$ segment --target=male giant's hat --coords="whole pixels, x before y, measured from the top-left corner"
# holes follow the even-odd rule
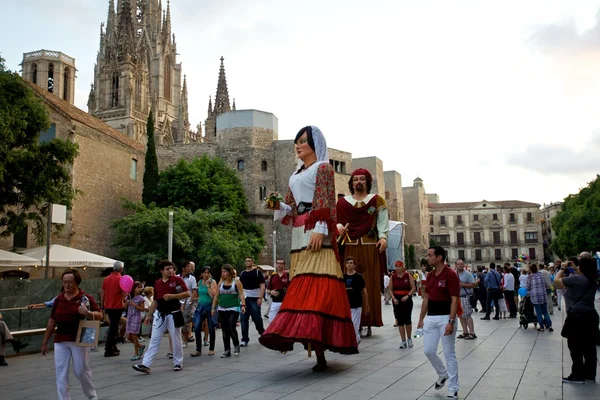
[[[354,170],[351,175],[351,177],[353,177],[359,175],[364,175],[369,183],[373,181],[371,173],[366,169],[362,168],[360,168],[355,170]]]

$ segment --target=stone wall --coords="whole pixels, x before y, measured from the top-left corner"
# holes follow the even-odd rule
[[[385,193],[385,199],[388,205],[388,211],[390,220],[399,221],[404,221],[404,203],[403,199],[401,175],[395,171],[384,171]]]
[[[428,246],[428,241],[429,213],[427,204],[425,191],[422,186],[415,186],[411,187],[402,187],[404,214],[404,222],[407,224],[406,229],[405,243],[415,245],[415,254],[419,257],[423,256]]]
[[[370,193],[377,194],[383,197],[385,196],[385,181],[384,177],[383,164],[381,160],[376,157],[364,157],[362,158],[356,158],[352,159],[352,166],[353,170],[350,173],[354,170],[359,168],[363,168],[369,170],[373,178],[372,188]]]
[[[168,146],[164,145],[156,145],[159,170],[163,170],[172,165],[176,164],[181,159],[191,162],[196,158],[203,156],[205,154],[211,157],[216,157],[218,153],[218,145],[215,143],[190,143],[186,144],[176,144]]]

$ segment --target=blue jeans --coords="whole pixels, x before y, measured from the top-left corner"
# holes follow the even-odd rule
[[[261,308],[258,304],[258,297],[246,297],[246,310],[244,314],[241,314],[242,341],[248,344],[249,340],[249,319],[251,316],[259,335],[262,335],[265,329],[264,329],[262,317],[261,312]]]
[[[209,348],[210,351],[214,351],[215,345],[216,335],[215,331],[217,314],[215,313],[214,319],[211,315],[211,309],[203,306],[199,306],[195,311],[194,316],[194,330],[196,338],[196,350],[201,353],[203,343],[201,339],[203,321],[207,320],[208,329],[209,335],[209,339],[210,343]]]
[[[540,328],[549,328],[552,326],[552,322],[549,315],[547,308],[547,303],[542,303],[544,304],[533,304]]]

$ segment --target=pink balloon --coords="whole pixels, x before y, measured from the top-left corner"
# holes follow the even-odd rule
[[[132,290],[134,282],[131,276],[127,275],[125,275],[121,277],[120,282],[120,286],[122,290],[126,292],[130,292]]]

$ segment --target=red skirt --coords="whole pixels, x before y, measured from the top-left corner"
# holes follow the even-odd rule
[[[351,318],[350,309],[345,285],[342,280],[328,275],[302,274],[294,277],[291,281],[280,309],[277,315],[260,338],[259,342],[266,347],[278,351],[291,351],[295,342],[306,344],[311,343],[314,349],[328,350],[343,354],[354,354],[358,353],[356,336]]]

